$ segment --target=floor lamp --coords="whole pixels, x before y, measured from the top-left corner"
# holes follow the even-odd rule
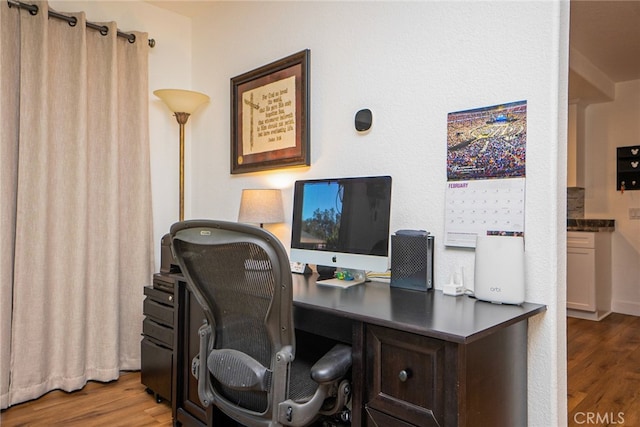
[[[209,100],[209,96],[204,94],[192,91],[177,89],[162,89],[152,92],[165,103],[174,114],[180,127],[179,141],[180,145],[180,167],[179,178],[180,182],[179,209],[179,220],[184,221],[184,128],[190,115],[201,105]]]

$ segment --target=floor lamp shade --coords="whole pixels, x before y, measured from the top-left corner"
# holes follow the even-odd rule
[[[201,93],[187,90],[177,89],[162,89],[154,91],[154,94],[164,102],[168,106],[171,111],[175,113],[179,112],[191,114],[200,106],[209,100],[209,96]]]
[[[243,189],[238,217],[238,222],[260,224],[261,228],[264,223],[279,223],[284,222],[284,214],[281,189]]]
[[[187,122],[190,115],[201,105],[210,100],[208,96],[201,93],[187,90],[175,89],[161,89],[154,91],[154,94],[164,102],[174,114],[180,127],[180,135],[179,139],[180,149],[180,185],[179,208],[179,220],[184,221],[184,127]]]

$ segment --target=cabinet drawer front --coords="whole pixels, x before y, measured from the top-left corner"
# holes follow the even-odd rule
[[[595,248],[595,233],[591,232],[567,232],[567,247],[574,248]]]
[[[367,390],[366,403],[370,407],[413,424],[423,426],[444,425],[444,415],[445,345],[443,341],[386,328],[370,326],[367,330],[366,340],[367,354]]]
[[[175,289],[175,284],[176,280],[175,277],[170,277],[165,274],[161,273],[157,273],[153,275],[153,288],[162,290],[168,292],[173,293]]]
[[[174,333],[172,328],[167,327],[155,322],[149,318],[145,318],[143,322],[143,334],[156,340],[164,344],[171,349],[173,348]]]
[[[366,416],[367,414],[366,425],[370,426],[401,427],[415,427],[414,425],[403,421],[379,411],[366,407]],[[437,424],[428,424],[430,425],[437,426]]]
[[[174,303],[174,297],[173,293],[168,292],[150,287],[144,287],[144,294],[149,298],[159,303],[167,305],[173,307]]]
[[[160,304],[151,299],[148,297],[144,300],[143,309],[143,314],[150,317],[154,320],[165,325],[173,326],[174,320],[174,312],[173,307]]]
[[[156,344],[147,339],[143,339],[141,343],[141,382],[155,393],[167,400],[171,401],[171,396],[173,353],[172,351]]]

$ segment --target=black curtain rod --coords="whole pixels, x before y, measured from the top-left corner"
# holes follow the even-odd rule
[[[39,10],[39,6],[25,3],[18,0],[7,0],[9,7],[13,6],[28,10],[30,14],[34,16],[38,14]],[[49,17],[52,17],[66,21],[72,27],[77,24],[77,18],[73,16],[69,16],[50,10],[48,12]],[[107,35],[109,30],[107,26],[103,26],[92,22],[86,21],[86,26],[98,31],[103,35]],[[135,43],[136,39],[135,34],[124,33],[117,29],[117,36],[125,38],[131,43]],[[149,39],[148,44],[152,49],[155,45],[155,39]]]

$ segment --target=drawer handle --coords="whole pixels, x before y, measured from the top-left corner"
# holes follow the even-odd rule
[[[407,380],[407,379],[411,378],[412,374],[411,370],[410,369],[406,369],[401,371],[400,372],[398,376],[398,377],[401,382],[406,382]]]
[[[173,301],[173,295],[170,295],[168,298],[169,301]]]

